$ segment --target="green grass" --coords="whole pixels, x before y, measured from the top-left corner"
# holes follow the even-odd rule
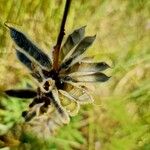
[[[93,105],[83,106],[77,116],[73,117],[70,124],[61,128],[58,134],[46,141],[39,140],[24,132],[20,137],[21,144],[13,149],[33,149],[38,145],[39,149],[46,150],[50,149],[55,150],[61,149],[68,150],[74,149],[91,150],[149,150],[150,148],[150,88],[150,28],[150,1],[146,0],[113,0],[90,0],[88,1],[83,0],[73,1],[71,7],[66,26],[66,35],[70,33],[73,29],[87,24],[86,34],[92,35],[96,34],[97,38],[93,45],[89,50],[87,55],[94,55],[96,60],[105,61],[113,67],[108,73],[113,77],[106,83],[95,85],[96,89],[93,93],[95,101]],[[58,33],[65,1],[63,0],[52,1],[48,0],[22,0],[18,1],[10,0],[1,0],[0,5],[0,86],[1,91],[14,87],[26,87],[28,83],[32,84],[31,78],[28,76],[28,72],[17,60],[14,51],[14,46],[7,30],[4,26],[4,22],[8,22],[17,26],[30,36],[41,47],[49,53],[55,44]],[[21,123],[21,111],[27,107],[27,102],[14,99],[7,99],[1,92],[0,107],[0,134],[3,135],[15,125]],[[0,142],[3,147],[6,144]],[[10,147],[11,144],[7,141]]]

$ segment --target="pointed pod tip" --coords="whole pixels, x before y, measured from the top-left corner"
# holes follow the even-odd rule
[[[96,34],[92,37],[95,38],[96,38],[97,35]]]
[[[113,76],[108,76],[108,80],[109,79]]]
[[[11,90],[5,90],[4,93],[9,96],[13,93],[12,92]]]
[[[93,42],[96,38],[96,34],[93,36],[89,36],[89,39],[93,40],[91,41]]]
[[[108,63],[107,66],[108,68],[112,68]]]
[[[112,67],[108,64],[104,62],[103,61],[103,66],[104,64],[106,68],[105,69],[111,68]]]
[[[79,32],[80,31],[85,32],[85,29],[87,25],[83,25],[85,26],[81,26],[81,27],[76,29],[75,31]]]
[[[11,29],[11,25],[10,27],[9,23],[5,22],[4,25],[6,27],[9,29]]]
[[[89,40],[93,42],[95,40],[96,36],[96,35],[92,36],[87,36],[82,40]]]
[[[85,25],[80,28],[84,28],[84,29],[88,26],[86,25]]]
[[[6,23],[5,21],[4,26],[10,30],[10,32],[14,31],[13,32],[15,31],[16,32],[20,31],[17,26],[17,25],[12,24],[7,22]]]
[[[94,40],[96,39],[96,34],[92,36],[87,36],[90,38]]]
[[[106,80],[103,82],[110,80],[111,76],[107,76]]]
[[[96,38],[96,33],[93,37],[92,35],[93,42],[94,42]]]

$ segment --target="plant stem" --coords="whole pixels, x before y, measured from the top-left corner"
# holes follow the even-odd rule
[[[54,60],[53,65],[53,69],[57,71],[58,71],[59,67],[59,55],[62,41],[65,34],[65,25],[66,21],[70,6],[71,0],[66,0],[65,8],[64,11],[63,18],[61,24],[60,31],[58,36],[56,45],[54,46],[53,55],[53,62]]]

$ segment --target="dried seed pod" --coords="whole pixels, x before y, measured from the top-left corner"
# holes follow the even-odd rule
[[[7,24],[7,26],[10,30],[10,34],[12,38],[16,44],[20,49],[21,50],[25,52],[35,59],[35,61],[39,62],[40,65],[47,68],[49,70],[51,69],[52,65],[51,61],[47,54],[46,54],[32,42],[27,38],[28,37],[23,34],[23,33],[12,27],[9,27]]]
[[[33,98],[37,96],[37,95],[36,91],[29,89],[19,89],[13,90],[14,89],[10,90],[6,90],[5,92],[8,96],[20,98]]]

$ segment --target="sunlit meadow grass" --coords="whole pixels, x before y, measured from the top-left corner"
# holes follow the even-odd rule
[[[11,131],[14,125],[18,126],[22,120],[21,115],[22,110],[27,107],[28,102],[17,99],[6,98],[2,91],[14,87],[25,87],[29,84],[34,85],[27,74],[27,70],[18,62],[15,55],[14,46],[10,38],[7,30],[4,26],[4,22],[8,22],[17,26],[27,34],[46,51],[50,53],[55,44],[59,29],[63,11],[65,0],[13,0],[0,0],[0,88],[1,92],[0,107],[0,134],[5,135],[9,131],[5,142],[2,141],[0,136],[0,147],[7,147],[11,149],[19,149],[35,150],[49,150],[47,149],[57,150],[61,149],[68,150],[74,149],[87,150],[150,150],[150,60],[150,0],[142,0],[91,0],[87,1],[83,0],[73,1],[71,7],[66,26],[66,35],[76,28],[87,24],[86,34],[92,35],[96,34],[97,37],[92,47],[90,47],[87,55],[94,56],[96,61],[106,61],[111,67],[111,72],[107,72],[113,77],[106,83],[100,84],[95,84],[92,88],[94,89],[93,96],[95,100],[94,104],[83,106],[77,116],[73,117],[70,124],[61,128],[55,136],[46,141],[39,140],[32,136],[26,133],[19,133],[19,126],[16,131]]]

